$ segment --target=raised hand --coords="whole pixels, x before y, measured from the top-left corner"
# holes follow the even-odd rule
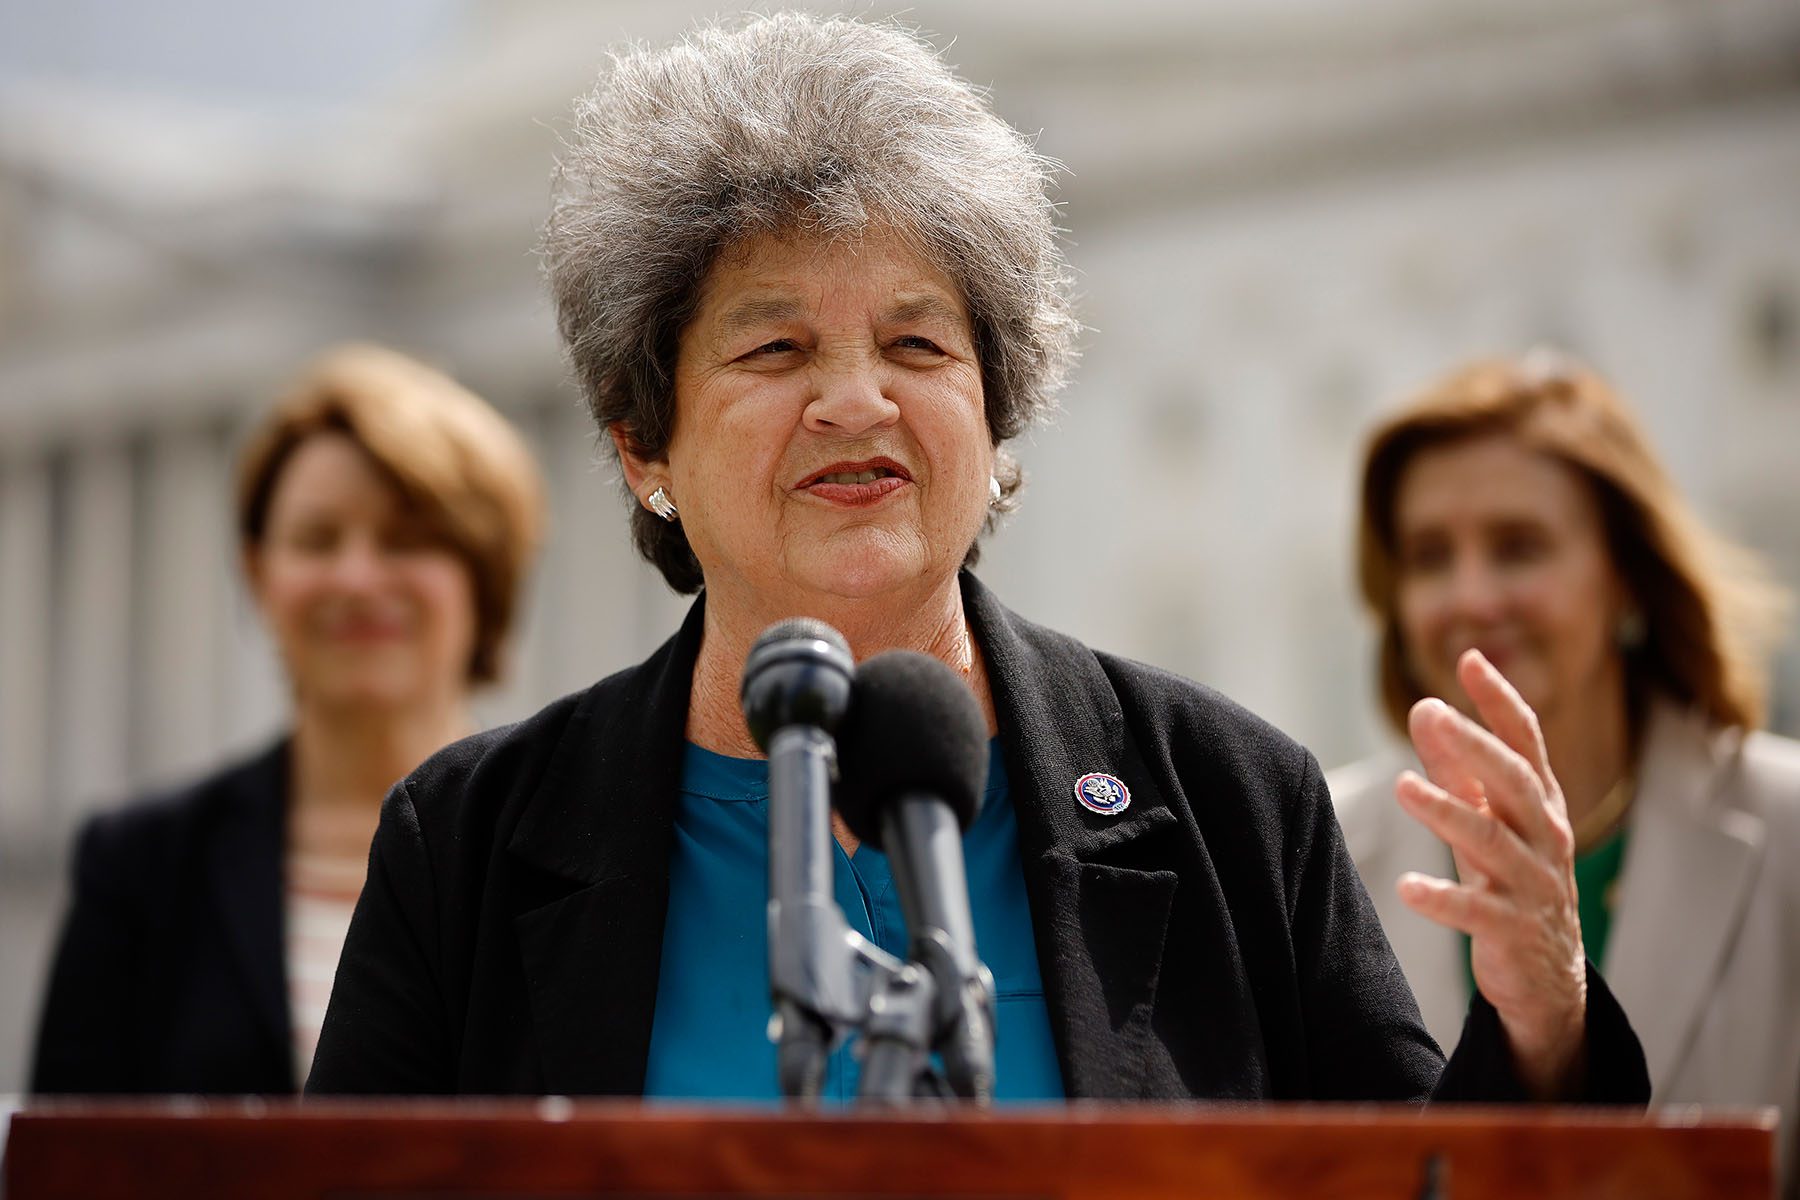
[[[1471,936],[1473,973],[1479,990],[1497,1011],[1522,1080],[1534,1097],[1548,1101],[1578,1090],[1585,1057],[1586,973],[1573,868],[1573,838],[1562,793],[1551,771],[1536,714],[1479,651],[1469,649],[1457,662],[1458,679],[1487,729],[1437,699],[1420,700],[1409,713],[1409,732],[1428,779],[1406,771],[1395,786],[1400,806],[1451,846],[1459,879],[1451,881],[1409,871],[1397,883],[1398,894],[1411,910]]]

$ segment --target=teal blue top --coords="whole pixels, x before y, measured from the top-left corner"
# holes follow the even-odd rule
[[[722,756],[689,744],[685,751],[670,867],[670,891],[645,1085],[648,1098],[778,1100],[774,1047],[766,1035],[770,1006],[767,960],[767,763]],[[1041,982],[1019,848],[1017,827],[998,741],[990,741],[989,774],[982,810],[963,840],[978,949],[997,981],[996,1100],[1058,1100],[1064,1095]],[[835,897],[851,927],[896,957],[907,958],[907,935],[887,857],[866,844],[849,856],[833,840]],[[845,1101],[855,1097],[860,1066],[845,1045],[831,1055],[823,1089],[827,1100]]]

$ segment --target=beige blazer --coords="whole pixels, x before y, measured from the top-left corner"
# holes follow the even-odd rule
[[[1616,907],[1602,971],[1642,1039],[1651,1075],[1654,1105],[1780,1106],[1784,1195],[1800,1197],[1795,1168],[1795,1122],[1800,1103],[1800,743],[1766,734],[1719,729],[1665,701],[1652,704]],[[1406,869],[1451,875],[1448,848],[1404,813],[1393,799],[1393,779],[1414,760],[1395,752],[1332,771],[1327,777],[1349,849],[1422,1008],[1425,1024],[1442,1045],[1455,1044],[1469,999],[1459,934],[1413,915],[1396,897],[1393,881]]]

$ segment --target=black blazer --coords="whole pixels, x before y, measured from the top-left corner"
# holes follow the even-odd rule
[[[286,741],[185,789],[92,818],[80,833],[74,864],[72,902],[61,933],[40,1020],[30,1087],[42,1093],[290,1093],[296,1090],[283,948],[282,859],[288,758]]]
[[[1428,1033],[1342,842],[1322,775],[1308,752],[1219,694],[1165,672],[1102,654],[1015,616],[965,574],[965,607],[989,666],[1050,1017],[1065,1086],[1071,1097],[1293,1099],[1517,1098],[1520,1094],[1492,1008],[1478,1002],[1449,1068]],[[643,664],[557,702],[515,727],[480,734],[436,754],[388,796],[308,1084],[309,1093],[494,1093],[639,1094],[643,1084],[665,917],[674,811],[691,678],[702,634],[702,603],[696,603],[679,633]],[[1589,1016],[1590,1098],[1639,1104],[1649,1097],[1641,1051],[1623,1015],[1594,975]],[[1113,773],[1130,787],[1131,805],[1118,817],[1097,816],[1075,802],[1074,781],[1091,770]]]

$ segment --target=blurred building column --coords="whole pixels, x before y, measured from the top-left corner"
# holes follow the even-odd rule
[[[593,422],[580,402],[561,395],[547,413],[542,459],[553,522],[536,586],[543,597],[536,635],[547,699],[587,685],[640,659],[647,644],[639,632],[642,618],[638,584],[649,570],[636,556],[629,543],[629,514],[617,492],[615,470],[605,461],[598,446]]]
[[[0,845],[28,854],[48,844],[50,790],[49,711],[51,685],[52,540],[51,472],[41,457],[0,464]]]
[[[202,769],[217,752],[218,626],[229,618],[220,577],[231,573],[230,495],[222,440],[207,428],[167,430],[153,437],[143,458],[141,603],[135,628],[141,668],[133,684],[133,776],[159,784]]]
[[[527,578],[514,614],[509,642],[502,648],[500,679],[476,693],[474,705],[480,725],[491,726],[523,718],[559,692],[549,690],[542,676],[556,660],[570,656],[574,649],[557,637],[546,637],[543,613],[546,597],[541,558]],[[545,461],[547,412],[536,406],[506,411],[504,415],[521,436],[546,478],[546,488],[550,489],[549,464]]]
[[[124,799],[129,780],[133,573],[133,479],[130,452],[122,440],[107,438],[86,442],[73,452],[66,481],[66,513],[57,547],[58,604],[54,615],[51,739],[53,789],[64,820],[72,822],[88,810]]]

